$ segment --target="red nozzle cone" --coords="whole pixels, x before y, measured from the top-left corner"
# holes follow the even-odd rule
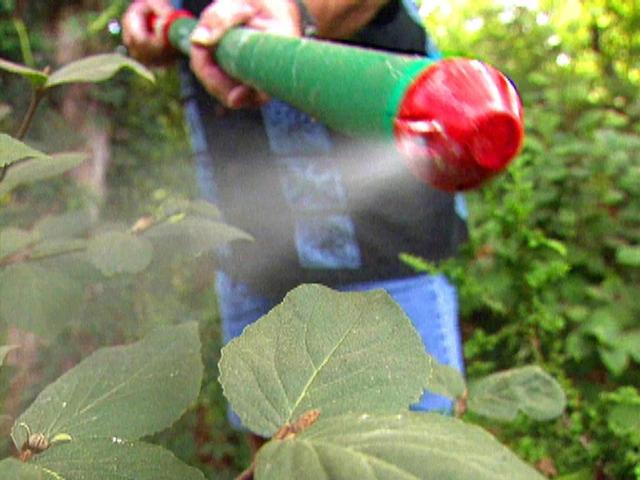
[[[506,167],[520,150],[524,136],[522,104],[516,89],[508,79],[495,69],[478,61],[462,59],[454,59],[437,62],[425,70],[408,89],[400,106],[395,125],[395,134],[400,150],[406,154],[409,167],[418,178],[440,189],[451,191],[474,188]]]

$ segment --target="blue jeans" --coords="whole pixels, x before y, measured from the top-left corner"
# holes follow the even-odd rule
[[[364,291],[383,288],[401,307],[411,320],[422,339],[426,350],[440,363],[452,366],[462,372],[463,364],[461,341],[458,323],[457,292],[443,275],[418,275],[413,277],[360,283],[338,288],[342,291]],[[225,344],[242,333],[245,327],[257,320],[275,306],[278,302],[255,294],[244,284],[232,281],[225,272],[217,272],[216,285],[222,322],[223,337]],[[419,402],[411,406],[412,410],[450,412],[452,408],[452,400],[425,391]],[[237,427],[241,425],[237,416],[230,410],[229,417],[232,424]]]

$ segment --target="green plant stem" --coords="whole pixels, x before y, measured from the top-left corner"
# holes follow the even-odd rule
[[[33,68],[35,64],[34,56],[32,51],[27,29],[22,19],[17,17],[13,17],[13,23],[15,28],[18,35],[23,61],[26,65]]]
[[[16,132],[15,136],[18,140],[22,140],[25,136],[29,129],[31,125],[36,111],[40,103],[44,97],[44,91],[40,89],[35,89],[32,94],[31,100],[28,108],[26,113],[20,126]]]

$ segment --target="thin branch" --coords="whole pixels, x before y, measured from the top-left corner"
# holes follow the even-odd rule
[[[15,135],[18,140],[22,140],[28,131],[31,125],[36,111],[40,103],[44,97],[44,91],[40,89],[37,89],[33,91],[30,103],[28,109],[22,122]]]
[[[84,246],[78,246],[72,247],[49,254],[40,254],[34,253],[33,248],[35,247],[30,247],[21,250],[1,259],[0,260],[0,267],[6,267],[18,263],[22,263],[54,258],[62,256],[85,251],[88,247]]]

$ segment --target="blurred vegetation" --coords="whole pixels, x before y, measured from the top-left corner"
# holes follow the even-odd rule
[[[640,101],[640,3],[636,0],[592,0],[561,2],[541,1],[463,2],[427,3],[422,10],[439,46],[447,53],[483,59],[504,71],[518,85],[525,107],[527,137],[524,150],[510,170],[486,188],[468,195],[471,239],[459,258],[439,266],[455,280],[460,289],[468,373],[471,378],[499,368],[537,361],[563,381],[571,404],[564,418],[553,424],[534,424],[526,420],[498,429],[502,438],[530,461],[547,467],[547,473],[576,474],[575,478],[640,478],[640,436],[637,429],[619,427],[636,425],[639,417],[640,307],[636,297],[640,289]],[[434,268],[412,259],[419,268]]]
[[[423,3],[422,12],[431,33],[445,53],[483,59],[507,73],[519,87],[526,109],[527,139],[522,154],[508,172],[483,189],[468,195],[472,239],[458,258],[436,267],[407,256],[418,269],[443,269],[459,285],[468,376],[472,378],[506,368],[539,362],[562,382],[570,401],[566,415],[554,423],[535,423],[523,417],[511,425],[484,425],[545,473],[573,479],[640,479],[640,373],[640,304],[636,297],[640,289],[640,96],[640,0],[456,1]],[[155,274],[141,275],[130,281],[99,281],[82,319],[61,333],[57,346],[43,351],[39,360],[43,385],[95,347],[139,337],[141,326],[187,318],[201,321],[208,376],[199,405],[172,429],[159,437],[183,459],[203,469],[210,478],[231,478],[249,458],[241,436],[225,425],[225,404],[215,377],[220,334],[211,286],[213,265],[206,256],[194,262],[178,258]],[[198,197],[182,115],[175,70],[160,72],[155,87],[126,74],[111,82],[108,88],[90,88],[88,95],[101,106],[98,120],[108,132],[112,147],[107,196],[101,199],[69,179],[51,180],[0,199],[0,225],[28,226],[44,215],[101,206],[101,221],[128,223],[158,210],[168,200]],[[117,19],[127,2],[116,0],[36,1],[0,0],[0,56],[41,68],[55,64],[56,24],[65,8],[75,10],[64,20],[87,52],[112,51],[119,46]],[[28,140],[46,151],[82,147],[83,139],[61,119],[62,90],[43,104]],[[19,78],[0,75],[0,131],[13,131],[29,101]],[[23,393],[25,404],[41,387],[36,384]],[[117,328],[107,332],[100,324],[106,317]],[[11,378],[11,367],[0,374]]]

